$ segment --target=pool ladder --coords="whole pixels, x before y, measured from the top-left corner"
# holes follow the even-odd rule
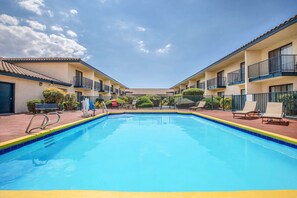
[[[36,129],[45,129],[45,127],[58,123],[60,120],[60,116],[58,112],[50,112],[46,114],[37,114],[33,115],[27,127],[25,132],[29,134],[32,133],[30,132]],[[35,127],[30,129],[30,127],[35,117],[37,117],[38,116],[43,116],[44,118],[40,126],[39,127]],[[57,120],[55,122],[49,123],[50,118],[49,120],[48,114],[49,115],[57,115]]]
[[[102,105],[103,114],[104,113],[109,113],[105,103],[103,100]]]

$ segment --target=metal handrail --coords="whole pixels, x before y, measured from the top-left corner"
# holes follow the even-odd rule
[[[30,134],[32,130],[38,129],[42,129],[46,127],[49,121],[49,119],[47,115],[48,114],[37,114],[33,115],[27,127],[25,132],[29,134]],[[31,128],[33,129],[29,130],[30,127],[34,118],[38,116],[40,116],[40,115],[44,116],[44,117],[43,121],[39,127]]]
[[[57,118],[56,122],[51,123],[47,123],[46,126],[43,127],[42,129],[43,129],[47,126],[48,126],[58,123],[60,120],[60,114],[57,112],[50,112],[46,114],[47,116],[50,115],[57,115],[58,118]]]
[[[27,127],[25,132],[29,134],[32,133],[30,132],[36,129],[45,129],[45,127],[58,123],[60,120],[60,116],[58,112],[50,112],[46,114],[37,114],[33,115]],[[44,116],[44,117],[43,121],[39,127],[35,127],[31,129],[30,128],[30,127],[32,123],[34,118],[38,116],[40,116],[40,115]],[[50,119],[49,119],[48,115],[57,115],[58,118],[57,119],[55,122],[49,123]]]

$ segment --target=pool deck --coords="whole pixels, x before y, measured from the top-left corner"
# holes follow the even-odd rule
[[[198,113],[214,117],[235,123],[267,131],[273,133],[296,139],[297,139],[297,120],[285,120],[289,121],[289,126],[280,125],[276,124],[262,124],[261,119],[242,119],[238,118],[234,119],[231,112],[227,111],[215,110],[201,110],[199,111],[193,111]],[[0,142],[3,142],[26,136],[25,130],[33,114],[12,114],[10,115],[0,115]],[[59,123],[49,126],[45,129],[50,129],[58,126],[77,121],[84,119],[81,111],[74,111],[70,112],[63,112],[61,115],[61,119]],[[112,113],[131,112],[156,112],[156,110],[119,110],[113,109],[108,111]],[[194,112],[187,110],[173,110],[168,109],[164,110],[158,110],[158,112],[184,112],[182,113]],[[42,122],[43,118],[41,117],[37,117],[32,124],[32,127],[36,127]],[[38,129],[38,130],[33,131],[33,134],[42,131]],[[96,114],[102,113],[102,110],[97,110]],[[52,120],[56,119],[55,115],[51,115]]]
[[[41,191],[19,190],[15,191],[11,190],[0,190],[0,197],[21,197],[25,198],[46,197],[57,197],[65,198],[69,197],[73,198],[92,197],[121,197],[125,198],[142,197],[152,197],[157,198],[166,197],[170,198],[183,197],[203,197],[207,198],[214,197],[243,197],[241,198],[250,197],[269,197],[273,198],[284,197],[294,198],[297,197],[297,190],[283,190],[245,191],[223,192],[125,192],[84,190],[50,190]],[[244,120],[246,119],[234,119],[231,112],[226,111],[206,110],[202,111],[197,111],[195,112],[205,117],[210,116],[216,120],[220,119],[228,123],[236,126],[237,124],[246,126],[247,128],[251,127],[270,132],[270,133],[288,137],[296,142],[297,138],[297,120],[286,120],[290,122],[289,126],[278,125],[274,124],[262,124],[260,119]],[[0,115],[0,143],[5,144],[8,142],[13,142],[17,139],[25,139],[28,137],[33,136],[25,133],[25,130],[33,114],[14,114],[12,115]],[[47,127],[45,131],[37,130],[32,134],[35,134],[50,133],[55,130],[61,128],[60,126],[75,122],[78,123],[86,121],[82,116],[82,111],[74,111],[72,112],[64,112],[61,115],[61,121],[58,123]],[[170,110],[165,110],[108,110],[112,113],[137,112],[168,112],[191,113],[189,110]],[[38,126],[42,121],[42,117],[37,117],[32,127]],[[102,110],[96,112],[97,115],[102,113]],[[56,118],[52,115],[53,120]]]

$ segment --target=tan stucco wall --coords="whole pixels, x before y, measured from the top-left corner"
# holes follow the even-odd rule
[[[14,63],[14,64],[28,69],[45,75],[49,76],[62,81],[65,82],[70,83],[70,81],[68,78],[68,63],[66,63],[60,62],[62,63],[57,62],[54,62],[50,63]]]
[[[37,81],[29,80],[18,78],[1,75],[0,76],[1,81],[15,84],[15,113],[17,113],[28,112],[27,107],[27,101],[34,99],[43,99],[43,95],[42,94],[43,90],[49,87],[55,87],[60,88],[67,91],[67,87],[62,86],[58,85],[54,85],[49,83],[42,82],[42,86],[39,86],[39,82]]]

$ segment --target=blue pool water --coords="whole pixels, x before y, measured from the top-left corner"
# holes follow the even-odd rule
[[[54,189],[69,190],[73,189],[84,190],[150,191],[222,191],[245,190],[297,189],[297,150],[283,145],[253,136],[229,127],[191,115],[167,114],[123,114],[107,116],[79,126],[62,133],[34,143],[0,156],[0,189],[50,190]]]

